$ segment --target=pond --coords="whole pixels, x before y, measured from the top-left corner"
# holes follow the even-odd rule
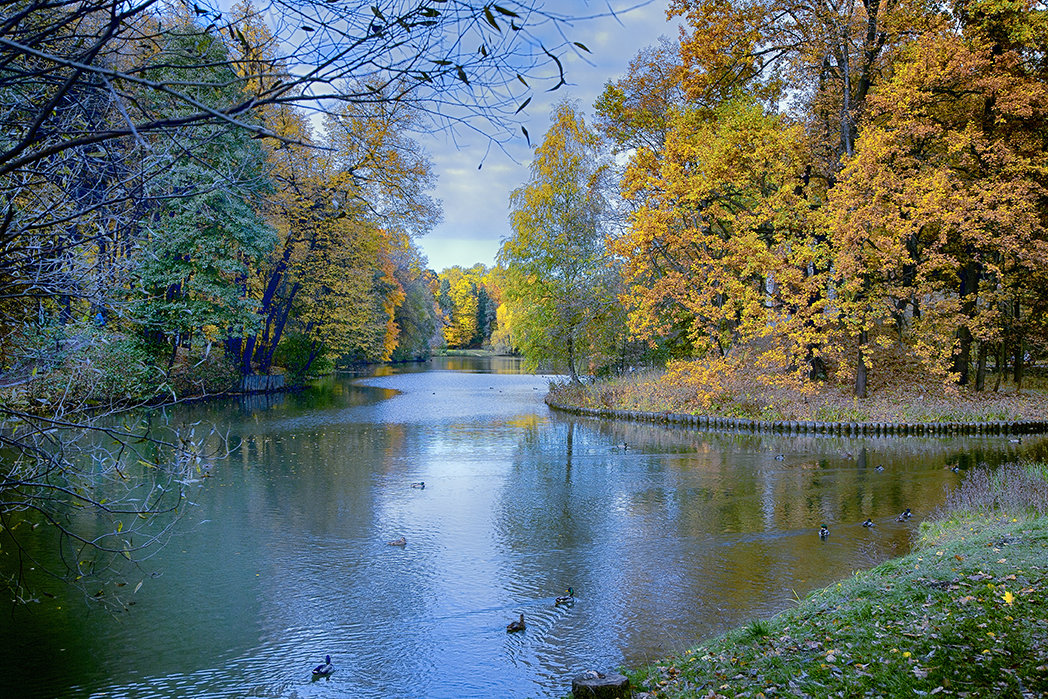
[[[969,469],[990,467],[1003,460],[1044,455],[1044,438],[1027,437],[1018,445],[1004,437],[906,438],[746,435],[574,417],[551,412],[542,401],[550,377],[524,374],[512,358],[456,358],[324,381],[306,392],[184,406],[156,414],[155,421],[214,423],[242,446],[193,489],[192,502],[169,543],[155,555],[104,584],[138,588],[128,612],[104,613],[72,592],[0,615],[0,695],[29,697],[561,697],[577,673],[644,664],[732,627],[779,612],[808,591],[907,551],[917,526]],[[310,671],[328,653],[336,669],[330,677],[313,682]],[[554,606],[569,585],[575,590],[575,606]],[[509,635],[505,626],[523,613],[526,631]],[[907,523],[894,519],[907,506],[917,515]],[[831,536],[821,541],[816,532],[825,521]],[[8,574],[13,560],[6,550],[0,560]]]

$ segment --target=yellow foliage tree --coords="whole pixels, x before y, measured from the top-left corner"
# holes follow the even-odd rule
[[[768,361],[798,369],[810,360],[821,339],[825,276],[814,271],[824,267],[825,247],[812,238],[809,202],[797,191],[805,161],[803,129],[780,116],[768,113],[757,102],[738,98],[714,110],[688,110],[673,118],[662,151],[641,153],[628,168],[623,185],[625,198],[637,205],[626,234],[615,241],[614,250],[623,257],[632,331],[651,340],[683,327],[696,353],[724,356],[737,349],[762,348]]]

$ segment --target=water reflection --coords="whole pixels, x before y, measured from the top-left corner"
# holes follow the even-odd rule
[[[1005,438],[905,439],[735,435],[552,415],[542,403],[548,377],[520,375],[514,360],[500,360],[493,374],[476,358],[449,358],[427,367],[409,366],[355,381],[332,378],[309,392],[185,407],[154,421],[214,421],[243,446],[197,489],[176,540],[124,580],[130,588],[143,582],[130,613],[116,618],[88,611],[80,601],[61,598],[3,617],[0,693],[24,696],[340,696],[373,697],[562,696],[579,671],[639,664],[735,625],[781,610],[806,591],[906,550],[917,523],[962,476],[947,467],[978,468],[1023,454],[1044,454],[1042,438],[1011,445]],[[329,652],[338,670],[330,679],[312,683],[309,670]],[[27,663],[26,647],[60,661],[44,667]],[[552,605],[569,584],[579,600],[572,609]],[[508,636],[504,626],[524,612],[528,631]],[[913,523],[897,523],[894,516],[908,506],[919,516]],[[832,530],[826,542],[815,535],[821,521]],[[404,536],[408,545],[392,548],[386,542]],[[878,523],[872,530],[860,526],[866,516]]]

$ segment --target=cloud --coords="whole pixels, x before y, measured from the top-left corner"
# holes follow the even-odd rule
[[[532,150],[522,137],[506,145],[505,152],[489,146],[487,140],[476,134],[459,135],[457,142],[446,134],[431,134],[418,140],[429,152],[438,181],[434,194],[444,204],[444,220],[435,230],[417,242],[433,269],[440,270],[457,264],[467,267],[479,262],[492,266],[501,240],[509,236],[508,205],[510,192],[528,179]],[[676,36],[676,25],[665,20],[666,1],[658,0],[615,15],[573,21],[563,29],[569,40],[583,43],[591,53],[566,54],[563,58],[568,84],[554,92],[536,92],[527,110],[526,126],[533,146],[540,142],[548,127],[552,107],[564,98],[576,99],[589,120],[592,116],[592,105],[607,81],[616,79],[624,73],[630,60],[644,47],[655,44],[660,36]],[[557,3],[556,11],[578,17],[608,13],[605,3],[574,0],[569,3]],[[612,4],[618,8],[631,6],[620,2]]]

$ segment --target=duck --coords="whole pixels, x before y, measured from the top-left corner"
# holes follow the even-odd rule
[[[875,523],[869,518],[867,518],[862,524],[862,526],[867,528],[874,527]]]
[[[826,525],[822,524],[819,531],[819,537],[822,539],[826,539],[829,535],[829,531]]]
[[[884,465],[879,465],[874,469],[879,472],[883,472],[885,470],[883,466]]]
[[[526,626],[524,620],[524,616],[521,612],[519,620],[510,622],[506,628],[507,632],[511,633],[525,630]]]
[[[423,489],[425,488],[425,483],[424,481],[421,481],[417,482],[410,483],[412,488]]]
[[[402,536],[398,539],[387,542],[389,546],[406,546],[406,538]]]
[[[316,666],[312,671],[314,678],[326,677],[330,675],[334,672],[334,668],[332,664],[330,655],[326,655],[324,662]]]
[[[566,591],[567,595],[555,597],[555,606],[559,606],[563,605],[568,606],[572,606],[575,601],[573,587],[569,586]]]
[[[774,458],[775,460],[779,461],[783,461],[785,458],[784,454],[776,454]]]
[[[904,512],[897,516],[897,521],[901,522],[909,520],[912,516],[910,508],[906,508]]]

